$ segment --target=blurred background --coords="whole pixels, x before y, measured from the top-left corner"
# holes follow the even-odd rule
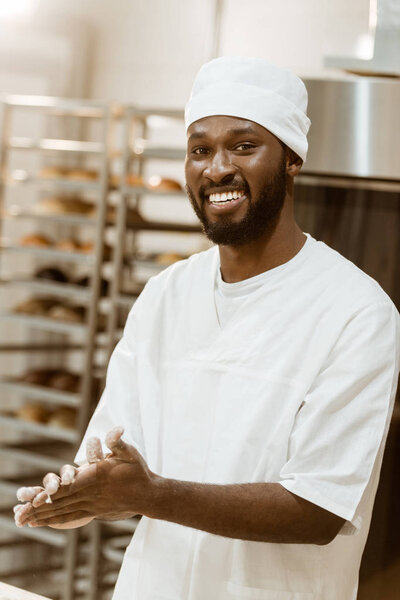
[[[16,529],[12,516],[15,492],[21,484],[37,483],[48,472],[71,460],[103,388],[108,357],[122,333],[126,316],[149,277],[176,261],[209,247],[185,197],[183,167],[185,152],[183,109],[199,66],[213,57],[230,54],[258,56],[296,72],[305,82],[309,93],[310,147],[308,159],[295,183],[296,217],[302,229],[336,249],[379,282],[400,308],[400,3],[396,0],[281,0],[12,0],[0,0],[0,563],[0,580],[52,598],[65,600],[110,598],[125,548],[136,526],[136,520],[110,523],[97,522],[78,530]],[[395,600],[400,582],[400,513],[399,504],[400,412],[396,403],[369,536],[361,567],[358,600]]]

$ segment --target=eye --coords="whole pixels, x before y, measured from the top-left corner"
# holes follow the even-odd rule
[[[240,151],[246,151],[255,148],[255,145],[247,142],[248,143],[242,143],[236,146],[234,149]]]
[[[192,154],[199,156],[197,155],[203,155],[207,153],[208,151],[209,150],[205,147],[196,147],[191,151],[191,155]]]

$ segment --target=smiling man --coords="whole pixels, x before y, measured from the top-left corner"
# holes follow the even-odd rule
[[[378,284],[338,253],[300,230],[293,213],[293,181],[306,157],[309,121],[306,115],[307,95],[303,83],[294,75],[259,59],[224,57],[202,66],[186,109],[188,144],[185,171],[189,199],[214,247],[178,263],[150,280],[131,311],[123,335],[110,360],[106,387],[76,459],[79,465],[85,462],[85,446],[89,445],[89,466],[76,472],[72,485],[64,478],[50,505],[35,501],[16,509],[18,524],[72,526],[97,518],[123,518],[137,514],[144,515],[125,555],[113,600],[356,600],[359,566],[368,531],[399,370],[399,316],[393,304]],[[93,454],[93,435],[106,442],[111,452],[105,459],[100,448]]]

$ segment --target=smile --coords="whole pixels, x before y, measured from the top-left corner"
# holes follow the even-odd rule
[[[224,193],[218,193],[210,194],[209,199],[210,203],[215,205],[227,203],[236,200],[240,199],[244,195],[244,191],[229,191]]]

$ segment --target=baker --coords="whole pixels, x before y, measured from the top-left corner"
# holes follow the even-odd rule
[[[63,482],[50,504],[32,501],[15,510],[20,524],[66,526],[83,523],[93,518],[124,518],[137,514],[144,515],[126,551],[113,600],[246,600],[355,600],[357,592],[359,566],[367,535],[399,373],[399,316],[394,304],[377,283],[337,252],[301,230],[294,217],[293,181],[306,158],[309,121],[306,115],[307,92],[300,78],[261,59],[222,57],[203,65],[197,77],[185,113],[187,132],[186,182],[189,199],[213,247],[170,267],[150,280],[129,314],[123,335],[110,360],[105,391],[90,423],[75,461],[84,463],[87,442],[90,450],[88,465]]]

